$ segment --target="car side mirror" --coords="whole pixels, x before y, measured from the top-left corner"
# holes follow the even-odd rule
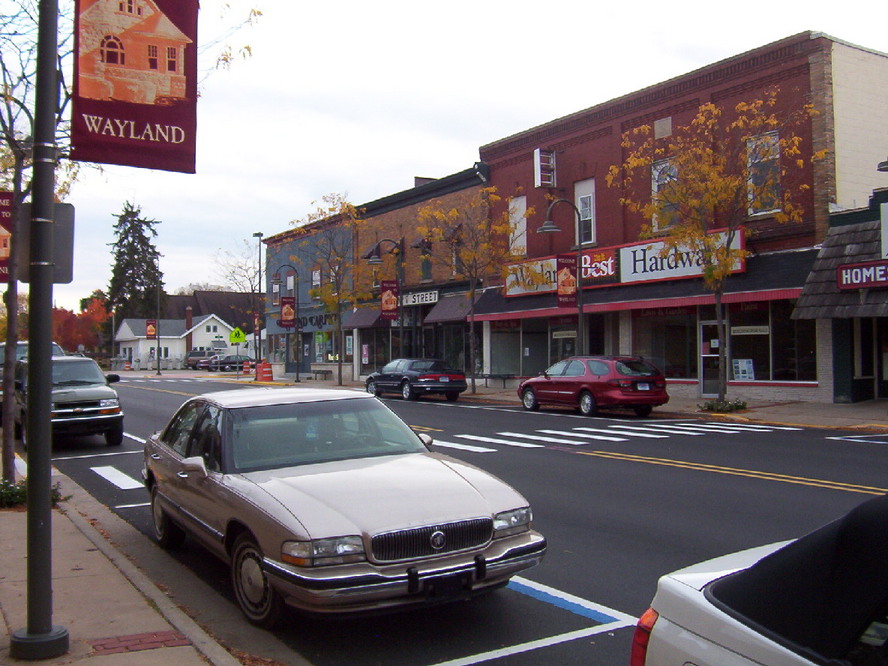
[[[184,472],[197,472],[202,478],[208,476],[205,460],[200,456],[186,457],[182,462],[182,467]]]
[[[431,451],[432,450],[433,440],[432,436],[426,433],[419,433],[418,435],[420,439],[426,448]]]
[[[121,377],[117,374],[109,374],[105,376],[108,383],[112,383],[119,382]]]

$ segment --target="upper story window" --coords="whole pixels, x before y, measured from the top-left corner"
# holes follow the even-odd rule
[[[527,207],[526,200],[526,196],[518,196],[510,199],[508,203],[509,207],[510,235],[510,247],[514,255],[523,257],[527,257],[526,212]]]
[[[272,290],[272,305],[276,306],[280,304],[280,291],[281,287],[280,283],[273,282],[271,286]]]
[[[576,202],[576,206],[579,212],[578,233],[577,242],[579,245],[596,242],[595,213],[595,183],[594,178],[576,182],[574,187]]]
[[[175,47],[166,47],[167,72],[178,72],[178,49]]]
[[[158,49],[157,45],[147,45],[148,55],[148,63],[149,69],[154,70],[159,70],[159,62]]]
[[[750,215],[772,212],[780,208],[780,149],[778,132],[774,131],[747,139],[747,169],[748,211]]]
[[[677,223],[677,202],[670,198],[672,191],[671,185],[677,181],[678,177],[677,168],[673,160],[667,159],[652,163],[652,197],[659,203],[658,210],[652,219],[652,225],[655,230],[665,230]]]
[[[100,55],[102,62],[108,64],[125,65],[125,52],[123,44],[120,39],[112,35],[106,35],[102,40],[100,48]]]
[[[142,7],[137,5],[136,0],[120,0],[118,3],[118,11],[120,12],[138,16],[142,16]]]

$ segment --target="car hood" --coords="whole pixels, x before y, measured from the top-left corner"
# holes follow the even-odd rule
[[[284,507],[302,524],[310,538],[356,534],[373,534],[465,519],[492,516],[498,512],[528,505],[523,497],[508,485],[481,470],[438,454],[417,453],[324,463],[242,475],[261,494],[265,494]]]
[[[57,403],[91,401],[113,398],[117,398],[118,394],[114,389],[105,384],[78,384],[80,385],[62,386],[52,389],[52,401]]]

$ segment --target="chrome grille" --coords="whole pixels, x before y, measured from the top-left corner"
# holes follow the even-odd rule
[[[489,517],[435,525],[377,535],[372,538],[372,551],[374,559],[378,561],[394,561],[433,556],[481,546],[489,542],[492,537],[492,521]],[[432,546],[433,536],[438,532],[444,533],[444,546],[437,549]]]

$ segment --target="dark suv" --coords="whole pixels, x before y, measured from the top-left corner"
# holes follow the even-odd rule
[[[52,358],[52,437],[59,435],[78,435],[103,434],[108,446],[119,446],[123,439],[123,412],[120,406],[118,394],[109,384],[119,381],[119,376],[115,374],[105,375],[95,361],[86,357],[65,356]],[[23,446],[27,446],[25,425],[27,417],[28,363],[23,359],[15,365],[15,436],[22,440]]]
[[[197,369],[200,361],[204,359],[208,359],[218,353],[213,350],[206,349],[202,350],[192,350],[186,353],[185,362],[186,367],[192,369]]]
[[[537,410],[541,404],[568,406],[576,408],[584,415],[593,415],[599,407],[616,407],[631,408],[640,417],[648,416],[654,407],[666,404],[669,399],[666,389],[666,381],[661,371],[643,358],[630,356],[590,356],[568,358],[558,362],[536,377],[525,380],[518,386],[518,394],[526,410]]]

